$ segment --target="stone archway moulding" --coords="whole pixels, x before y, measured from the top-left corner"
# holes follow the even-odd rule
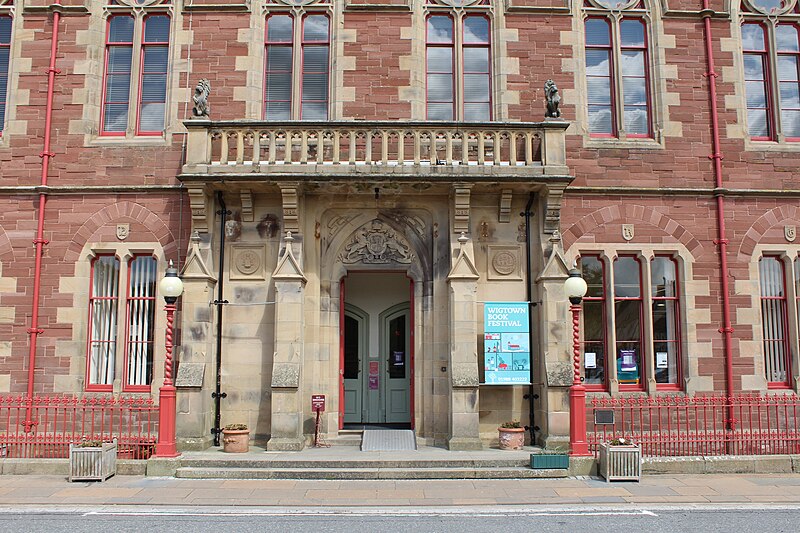
[[[128,220],[138,222],[146,226],[157,239],[162,246],[167,257],[177,249],[177,242],[172,232],[159,215],[148,209],[140,204],[132,202],[119,202],[104,207],[92,214],[79,230],[75,232],[74,236],[68,247],[64,257],[64,261],[73,262],[79,260],[81,251],[97,230],[112,221]]]
[[[756,247],[761,241],[770,229],[780,225],[789,223],[800,226],[800,210],[796,206],[788,205],[782,205],[766,212],[753,222],[746,232],[738,250],[738,258],[744,262],[748,262]]]
[[[334,223],[327,242],[323,244],[321,261],[323,278],[334,280],[341,279],[351,268],[383,270],[388,269],[404,269],[416,283],[430,278],[430,259],[424,243],[424,227],[430,225],[416,217],[390,216],[376,210],[372,210],[349,217],[335,215],[327,217],[329,227]]]
[[[693,256],[698,257],[702,248],[702,244],[687,228],[671,218],[649,207],[635,204],[605,206],[581,218],[564,231],[563,236],[564,249],[568,249],[585,235],[592,233],[598,227],[607,225],[616,221],[629,220],[638,220],[646,224],[656,226],[685,246]]]

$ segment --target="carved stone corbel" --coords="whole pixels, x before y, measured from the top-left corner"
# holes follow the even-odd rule
[[[298,203],[299,191],[299,183],[295,182],[291,183],[286,183],[281,185],[282,204],[283,212],[283,231],[289,231],[295,234],[300,234],[299,223],[299,207]]]
[[[551,234],[560,229],[560,214],[564,190],[564,187],[550,186],[547,191],[544,226],[544,233]]]
[[[465,184],[454,184],[454,218],[453,233],[459,234],[462,233],[469,233],[470,207],[470,201],[471,185]]]
[[[253,205],[253,197],[251,189],[243,189],[240,191],[241,207],[241,222],[254,222]]]
[[[501,193],[498,221],[501,223],[506,223],[510,222],[511,210],[511,204],[513,195],[512,190],[508,189],[503,189]]]
[[[208,233],[209,229],[208,220],[208,206],[207,197],[205,193],[205,187],[189,187],[188,190],[192,220],[192,226],[193,230],[202,233]]]

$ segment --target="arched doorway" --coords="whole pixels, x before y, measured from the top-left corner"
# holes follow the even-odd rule
[[[343,309],[341,352],[342,398],[344,405],[343,425],[388,425],[411,428],[413,417],[413,345],[412,341],[413,319],[411,300],[413,289],[413,282],[403,272],[354,272],[342,279]]]

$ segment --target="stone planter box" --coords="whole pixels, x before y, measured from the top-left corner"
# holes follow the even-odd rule
[[[569,456],[565,453],[563,454],[531,454],[530,458],[531,460],[531,469],[569,469]]]
[[[100,446],[83,447],[70,443],[69,454],[69,481],[103,481],[116,474],[117,444],[116,438],[112,443],[104,443]]]
[[[600,475],[608,481],[640,481],[642,464],[641,450],[640,446],[630,445],[612,445],[608,443],[601,443],[599,446],[599,464],[598,466]]]

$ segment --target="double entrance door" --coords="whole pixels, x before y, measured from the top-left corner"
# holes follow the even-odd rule
[[[411,420],[410,400],[411,364],[411,344],[410,340],[411,322],[409,299],[410,289],[409,280],[402,274],[378,274],[359,273],[350,275],[345,279],[344,340],[343,344],[344,424],[409,424]]]

